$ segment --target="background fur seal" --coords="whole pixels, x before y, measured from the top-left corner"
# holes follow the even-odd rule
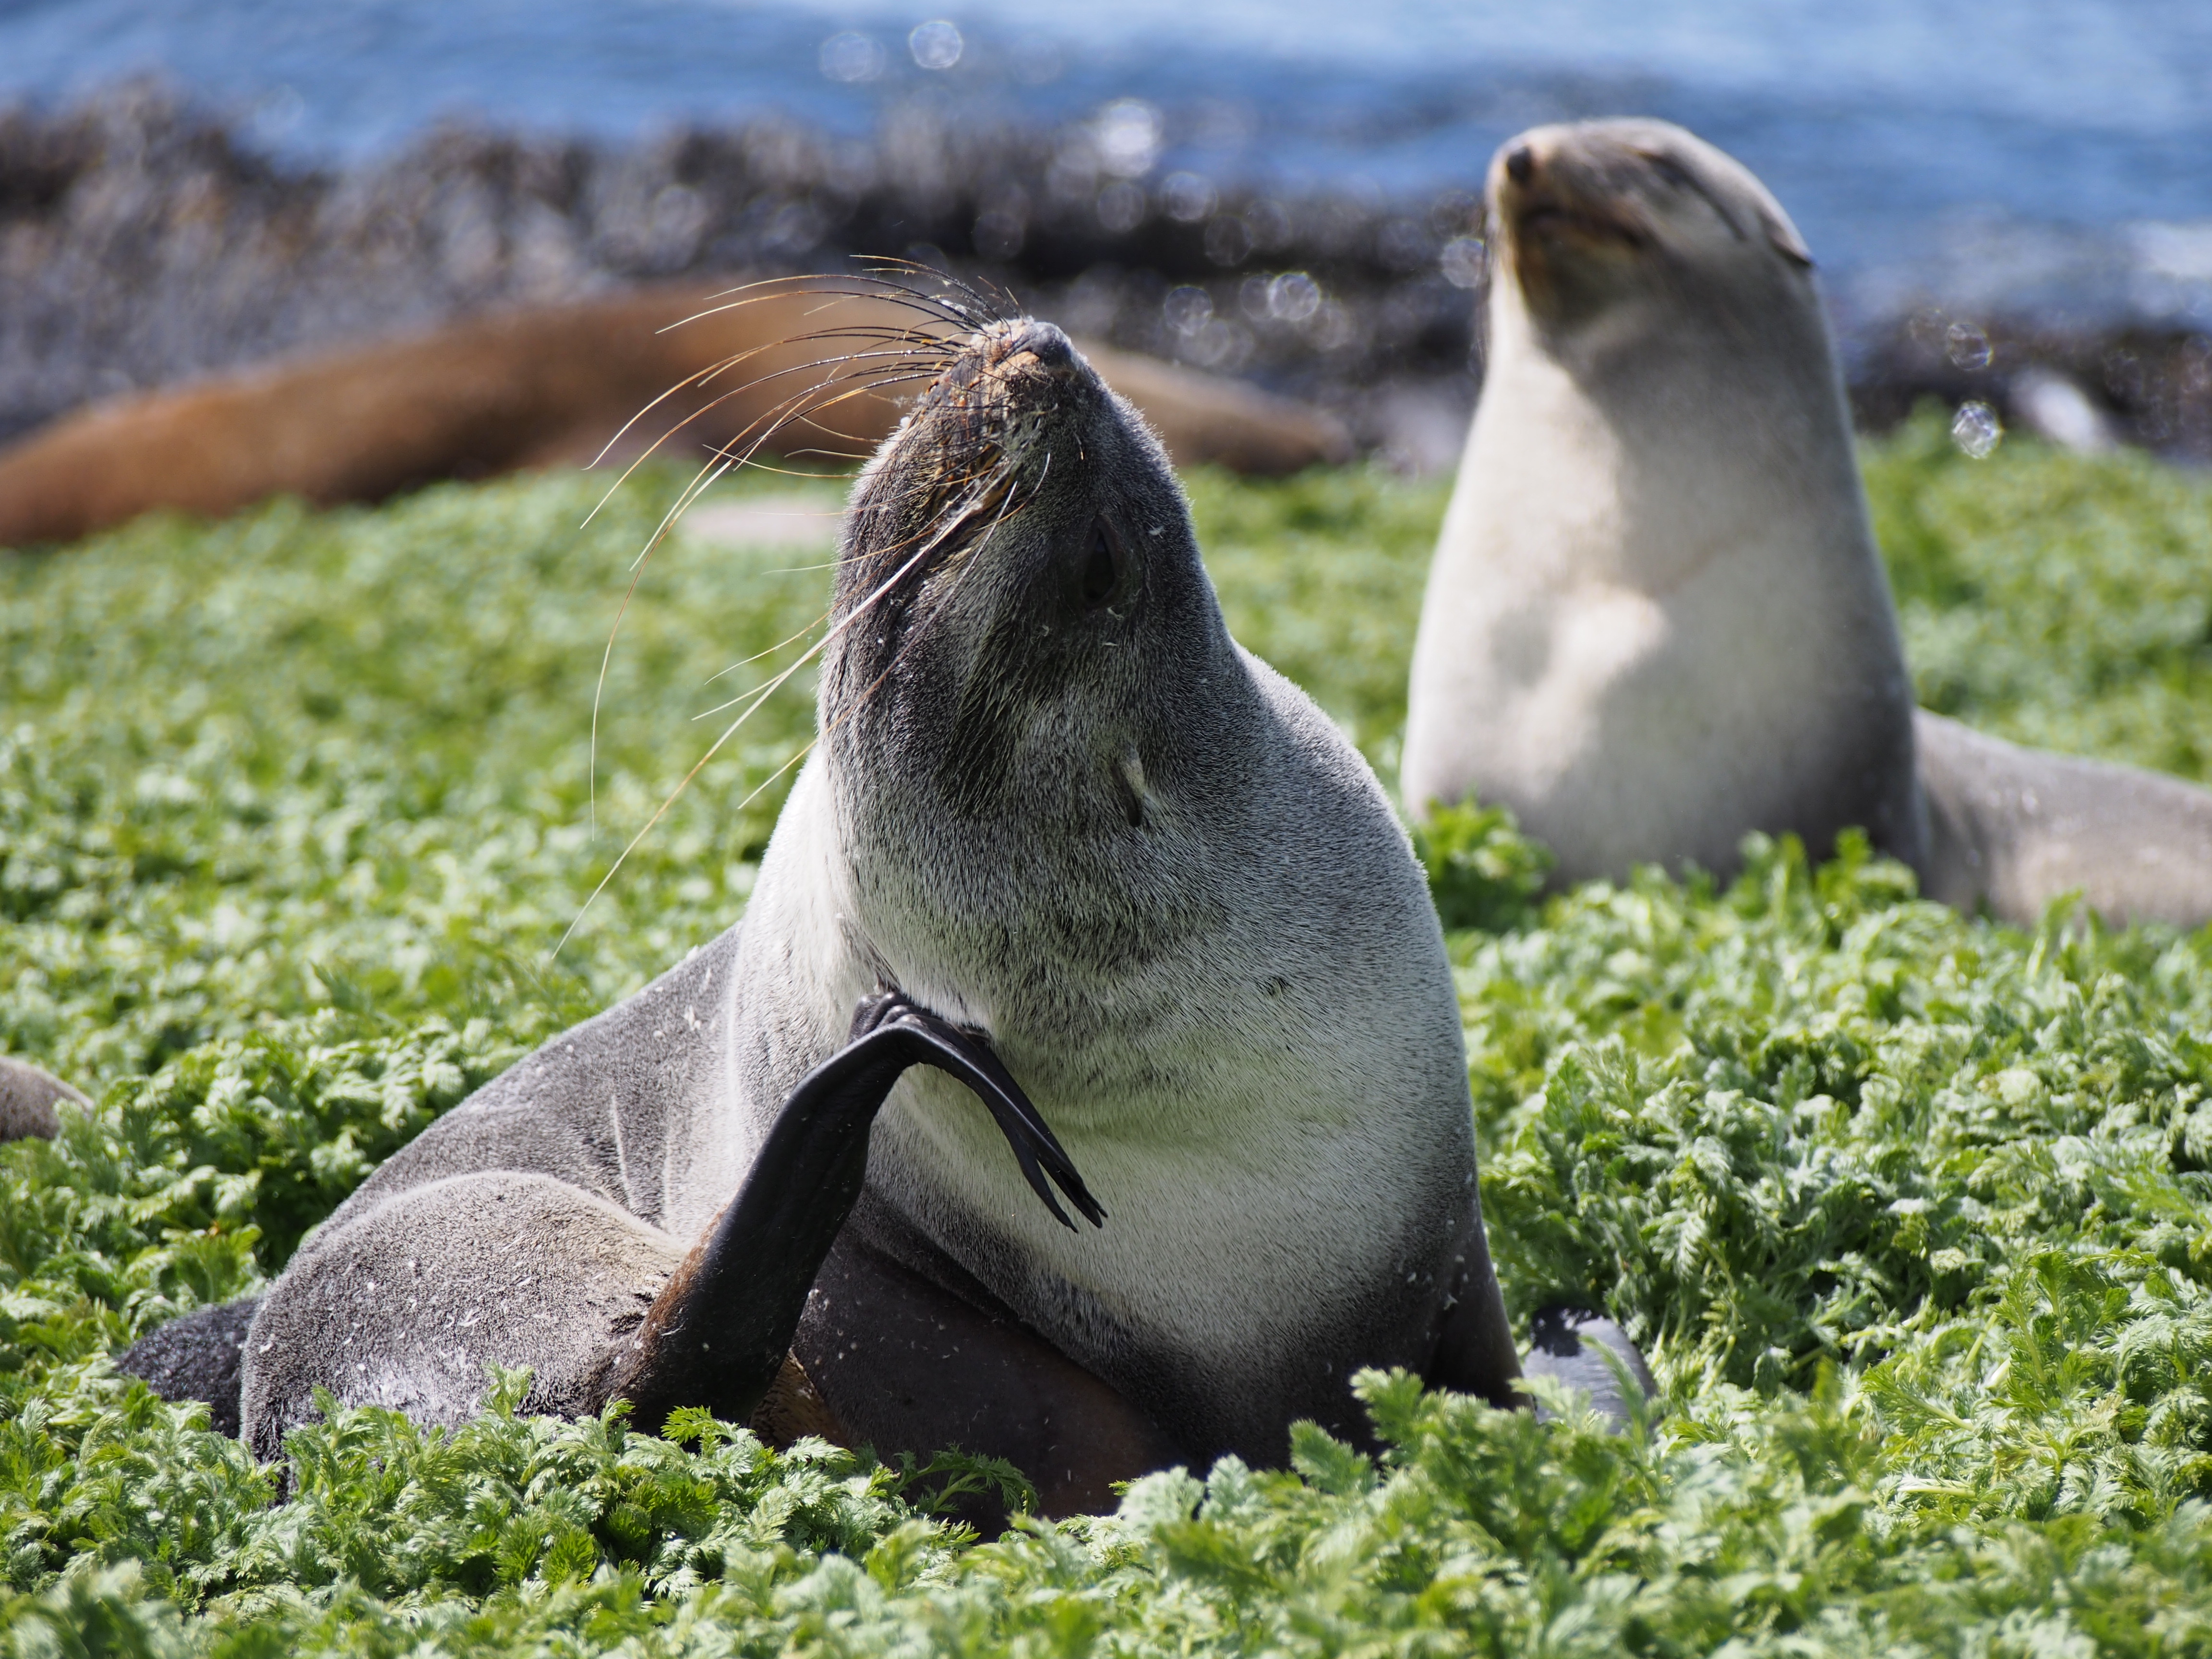
[[[30,1063],[0,1054],[0,1142],[27,1138],[52,1139],[60,1130],[59,1108],[65,1103],[82,1108],[89,1103],[82,1093],[66,1083]]]
[[[961,1443],[1029,1468],[1055,1511],[1109,1503],[1113,1480],[1230,1451],[1275,1464],[1297,1417],[1361,1434],[1347,1380],[1358,1364],[1397,1363],[1504,1402],[1518,1370],[1481,1230],[1457,1000],[1424,881],[1370,771],[1325,716],[1227,636],[1165,456],[1055,328],[1014,319],[924,354],[944,372],[856,489],[821,685],[821,743],[791,793],[744,922],[635,998],[545,1046],[390,1159],[304,1246],[253,1317],[244,1355],[243,1433],[265,1455],[324,1385],[437,1420],[472,1408],[489,1359],[536,1363],[535,1405],[575,1412],[624,1392],[625,1354],[679,1326],[701,1352],[749,1315],[736,1303],[657,1328],[657,1310],[708,1261],[799,1097],[841,1050],[854,1001],[886,985],[988,1041],[1054,1127],[1115,1220],[1079,1237],[1047,1215],[973,1104],[917,1073],[896,1084],[867,1144],[865,1186],[815,1279],[792,1346],[830,1415],[884,1452]]]
[[[1489,172],[1494,276],[1487,301],[1489,369],[1425,599],[1411,679],[1403,793],[1415,812],[1473,792],[1507,806],[1558,854],[1557,881],[1622,876],[1638,861],[1731,871],[1747,832],[1796,832],[1818,857],[1851,824],[1919,870],[1929,896],[2023,923],[2075,888],[2110,917],[2198,923],[2212,916],[2212,795],[2133,769],[2023,750],[1915,710],[1887,585],[1869,523],[1840,380],[1809,255],[1782,209],[1748,170],[1689,133],[1656,120],[1620,120],[1540,128],[1507,142]]]
[[[1486,377],[1431,577],[1412,668],[1403,792],[1415,811],[1474,791],[1511,809],[1556,854],[1559,882],[1623,872],[1637,860],[1729,870],[1747,830],[1795,831],[1820,854],[1843,827],[1864,825],[1884,848],[1917,863],[1925,841],[1912,783],[1911,696],[1885,579],[1872,542],[1819,296],[1801,240],[1778,204],[1745,169],[1700,141],[1661,122],[1540,128],[1509,143],[1489,173],[1493,255]]]
[[[218,516],[282,493],[323,504],[374,500],[443,477],[477,477],[525,466],[588,464],[641,406],[671,395],[628,432],[630,455],[684,422],[674,453],[754,441],[812,381],[823,329],[866,335],[904,327],[912,313],[890,295],[789,283],[739,295],[722,283],[661,287],[578,304],[520,309],[458,323],[422,336],[295,359],[91,408],[0,450],[0,546],[70,541],[160,507]],[[1282,473],[1351,455],[1350,437],[1334,417],[1243,383],[1121,351],[1093,349],[1097,368],[1157,424],[1178,465],[1218,464],[1250,473]],[[867,389],[867,362],[821,370],[847,397],[805,397],[813,412],[769,447],[859,457],[874,447],[898,420],[897,404]],[[696,377],[732,357],[737,367],[702,384]]]

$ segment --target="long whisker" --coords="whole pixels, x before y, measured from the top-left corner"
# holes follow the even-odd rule
[[[940,295],[931,295],[960,315],[971,329],[979,329],[1012,313],[1000,310],[994,301],[955,275],[915,261],[894,256],[866,256],[859,260],[866,269],[899,270],[919,276],[953,290],[974,301],[977,310],[972,312]],[[1011,296],[1001,295],[1012,305]]]
[[[750,303],[756,299],[776,298],[794,292],[812,292],[839,297],[881,299],[946,322],[973,328],[974,318],[943,296],[916,289],[909,283],[897,282],[866,270],[857,275],[831,278],[800,276],[773,277],[737,286],[708,297],[720,301],[733,295],[751,296],[732,303]],[[896,258],[862,258],[855,263],[887,269],[902,268],[942,282],[945,276],[933,268]],[[773,293],[754,293],[770,289]]]
[[[787,398],[786,404],[802,400],[825,387],[867,378],[867,387],[928,377],[941,368],[945,352],[924,356],[918,343],[911,351],[894,353],[848,353],[776,369],[726,391],[667,429],[621,472],[586,518],[587,525],[632,474],[676,434],[727,400],[783,377],[840,368],[849,362],[890,357],[895,365],[905,365],[903,371],[884,377],[885,363],[842,378],[833,374]],[[783,344],[816,343],[841,336],[828,332],[787,341],[765,342],[684,378],[648,403],[611,436],[591,465],[597,465],[645,416],[687,388],[702,387],[733,366]],[[779,404],[769,414],[780,414],[785,406]]]
[[[869,611],[933,550],[970,519],[981,501],[972,499],[940,526],[937,532],[902,565],[825,633],[822,640],[763,686],[760,696],[732,722],[663,802],[605,872],[554,948],[556,957],[593,903],[638,845],[657,824],[690,783],[767,697]]]

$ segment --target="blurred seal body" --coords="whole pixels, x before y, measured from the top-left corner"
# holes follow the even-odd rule
[[[918,1068],[892,1085],[822,1249],[790,1346],[817,1401],[852,1441],[924,1453],[951,1443],[1014,1460],[1057,1510],[1111,1504],[1110,1483],[1176,1461],[1284,1461],[1293,1419],[1364,1434],[1347,1379],[1358,1365],[1395,1364],[1507,1403],[1518,1370],[1481,1228],[1458,1001],[1423,878],[1370,769],[1310,702],[1231,640],[1201,566],[1185,502],[1156,441],[1052,326],[995,320],[939,357],[944,370],[856,487],[821,679],[819,745],[791,792],[744,922],[629,1001],[545,1045],[384,1164],[304,1245],[253,1318],[243,1352],[243,1433],[264,1455],[313,1411],[313,1389],[451,1421],[477,1407],[488,1361],[533,1365],[532,1407],[577,1413],[644,1389],[663,1407],[702,1401],[637,1377],[634,1349],[683,1338],[703,1386],[749,1294],[740,1261],[720,1304],[697,1290],[730,1228],[802,1099],[860,1042],[872,1000],[893,994],[996,1055],[1058,1133],[1112,1219],[1099,1231],[1060,1226],[960,1087]],[[824,1207],[801,1191],[776,1225],[805,1231]]]
[[[90,1103],[76,1088],[36,1066],[6,1055],[0,1055],[0,1142],[21,1139],[54,1139],[61,1130],[60,1108],[68,1105],[82,1108]]]
[[[1491,167],[1492,279],[1486,380],[1429,581],[1411,678],[1403,791],[1416,813],[1469,793],[1506,805],[1558,855],[1558,881],[1620,874],[1640,860],[1729,871],[1747,831],[1796,832],[1822,854],[1842,828],[1863,825],[1881,848],[1918,864],[1926,839],[1913,781],[1912,699],[1885,577],[1870,532],[1820,297],[1800,236],[1768,191],[1741,165],[1678,127],[1628,119],[1536,129],[1507,143]]]

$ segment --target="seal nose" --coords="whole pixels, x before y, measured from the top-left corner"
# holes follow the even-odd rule
[[[1504,165],[1508,176],[1516,186],[1527,186],[1535,171],[1535,158],[1532,149],[1524,143],[1515,147],[1505,157]]]
[[[991,367],[1014,366],[1017,359],[1027,354],[1047,371],[1069,368],[1074,362],[1073,347],[1064,332],[1054,324],[1026,318],[1020,324],[990,343],[985,357]]]

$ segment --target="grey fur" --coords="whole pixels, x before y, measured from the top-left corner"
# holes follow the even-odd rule
[[[244,1364],[245,1431],[264,1455],[310,1411],[313,1386],[447,1421],[475,1407],[487,1361],[535,1364],[537,1405],[586,1410],[648,1299],[736,1189],[776,1111],[802,1076],[842,1045],[856,1000],[888,983],[947,1019],[981,1028],[1054,1127],[1113,1219],[1102,1231],[1066,1232],[1036,1204],[975,1100],[939,1073],[908,1072],[875,1125],[862,1211],[957,1264],[1036,1333],[1143,1408],[1194,1459],[1229,1450],[1279,1462],[1295,1417],[1358,1427],[1346,1380],[1357,1364],[1402,1363],[1504,1398],[1516,1370],[1481,1231],[1457,997],[1425,884],[1379,787],[1355,750],[1301,693],[1230,640],[1200,562],[1186,506],[1156,441],[1048,325],[998,323],[971,341],[858,485],[821,691],[823,740],[792,789],[744,922],[635,998],[548,1044],[391,1159],[302,1246],[254,1320]],[[1073,601],[1102,514],[1115,527],[1112,602]]]
[[[1555,881],[1622,876],[1641,861],[1732,872],[1747,832],[1796,832],[1817,856],[1849,825],[1919,870],[1930,896],[2021,924],[2074,889],[2109,917],[2199,925],[2212,917],[2212,795],[2172,779],[2019,749],[1915,709],[1892,600],[1870,527],[1833,349],[1808,254],[1778,204],[1741,164],[1677,127],[1639,119],[1540,128],[1507,141],[1490,173],[1496,275],[1487,302],[1490,369],[1429,582],[1410,683],[1404,794],[1416,813],[1469,793],[1508,806],[1558,854]]]
[[[240,1434],[240,1375],[244,1345],[260,1298],[250,1297],[226,1304],[197,1310],[156,1328],[116,1358],[117,1370],[143,1378],[158,1395],[173,1401],[199,1401],[210,1407],[210,1428],[234,1438]]]
[[[1929,896],[1969,912],[1985,907],[2002,919],[2030,924],[2058,896],[2070,892],[2111,921],[2162,921],[2195,927],[2212,920],[2212,793],[2141,769],[2024,749],[1923,710],[1916,720],[1920,776],[1928,800],[1931,841],[1923,886]]]
[[[82,1093],[66,1083],[30,1063],[0,1054],[0,1142],[28,1138],[52,1139],[60,1132],[59,1108],[64,1103],[82,1107],[90,1104]]]

